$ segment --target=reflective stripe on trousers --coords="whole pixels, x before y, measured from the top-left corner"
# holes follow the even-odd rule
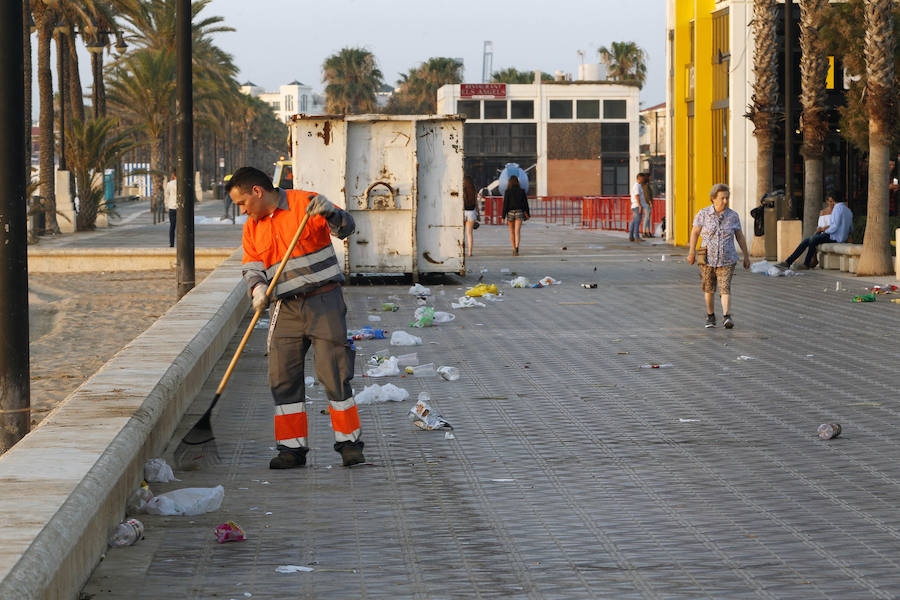
[[[274,425],[274,431],[277,444],[296,449],[308,447],[307,439],[308,431],[308,426],[305,402],[294,403],[275,406]]]
[[[329,409],[334,436],[336,442],[356,442],[360,437],[361,429],[358,411],[354,398],[352,397],[342,401],[330,401],[330,405]]]

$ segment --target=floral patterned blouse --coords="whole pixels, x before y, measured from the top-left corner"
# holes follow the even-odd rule
[[[727,266],[738,263],[738,255],[734,245],[734,233],[742,230],[739,217],[737,212],[726,207],[722,214],[716,213],[714,206],[710,205],[700,210],[695,217],[693,227],[701,227],[702,246],[706,248],[706,263],[712,267]]]

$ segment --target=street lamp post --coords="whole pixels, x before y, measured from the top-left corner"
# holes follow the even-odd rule
[[[25,119],[23,83],[24,77],[23,2],[0,2],[0,85],[5,91],[4,101],[0,105],[0,181],[5,182],[0,188],[0,299],[0,454],[8,449],[28,432],[30,424],[30,391],[26,217],[25,138],[22,123]]]
[[[176,85],[176,126],[178,133],[177,162],[177,249],[177,292],[180,299],[195,286],[194,215],[193,139],[192,58],[191,0],[177,0],[176,29],[176,58],[177,62]]]

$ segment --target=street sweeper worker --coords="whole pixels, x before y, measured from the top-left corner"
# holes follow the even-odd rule
[[[284,469],[304,466],[308,450],[307,417],[305,407],[304,358],[310,347],[314,349],[314,365],[316,376],[326,390],[335,440],[334,449],[341,454],[343,465],[348,466],[364,462],[359,418],[350,383],[353,377],[355,352],[346,335],[346,308],[341,287],[344,277],[331,243],[331,235],[344,239],[355,230],[352,216],[315,192],[274,188],[270,177],[258,169],[243,166],[233,173],[226,187],[232,202],[249,217],[243,227],[243,277],[248,286],[255,310],[265,310],[271,301],[268,349],[268,380],[275,404],[274,429],[278,453],[270,462],[271,469]],[[270,297],[266,297],[266,290],[303,219],[308,213],[309,219]]]

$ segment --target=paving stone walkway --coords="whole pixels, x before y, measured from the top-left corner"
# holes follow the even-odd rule
[[[524,228],[521,257],[510,257],[505,227],[481,227],[468,277],[431,282],[435,307],[442,311],[486,270],[483,281],[501,284],[504,302],[455,312],[455,321],[420,331],[419,361],[459,367],[460,381],[410,377],[377,380],[361,377],[367,357],[388,344],[376,341],[360,343],[354,387],[391,382],[411,392],[410,401],[360,407],[368,465],[345,469],[333,449],[322,389],[310,388],[311,464],[303,469],[270,472],[272,404],[266,384],[264,329],[256,330],[213,418],[221,463],[198,471],[176,473],[183,481],[152,486],[157,493],[181,487],[225,485],[223,509],[200,517],[143,516],[147,538],[130,548],[111,549],[84,589],[83,598],[311,598],[549,598],[900,598],[900,497],[899,306],[882,297],[874,304],[852,304],[867,282],[822,270],[787,279],[738,272],[733,283],[735,328],[706,330],[697,269],[682,262],[684,250],[649,242],[629,244],[623,234],[581,231],[532,223]],[[369,314],[379,314],[383,327],[407,330],[415,304],[405,285],[360,285],[345,288],[351,328],[366,325]],[[421,391],[454,427],[455,439],[414,428],[405,414]],[[235,338],[170,445],[171,449],[207,406],[237,342]],[[503,267],[534,280],[549,274],[564,284],[544,289],[509,289]],[[213,527],[231,519],[247,530],[247,542],[218,545],[213,538]],[[840,421],[844,435],[826,443],[815,438],[817,425]],[[403,308],[397,313],[372,312],[395,295]],[[288,564],[313,570],[286,574],[275,571]],[[643,369],[649,363],[672,363],[670,368]],[[598,282],[597,289],[582,289],[581,282]]]

